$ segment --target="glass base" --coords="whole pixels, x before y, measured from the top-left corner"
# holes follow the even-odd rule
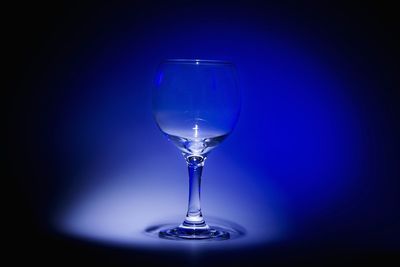
[[[217,227],[211,227],[207,225],[200,227],[187,227],[182,224],[180,226],[159,231],[159,236],[160,238],[176,240],[182,239],[191,240],[205,240],[209,239],[218,240],[225,240],[230,239],[230,234],[227,229],[226,232],[223,228]]]
[[[207,218],[208,224],[204,223],[195,225],[186,223],[186,219],[182,224],[178,225],[174,223],[167,222],[150,226],[144,230],[147,235],[156,238],[160,238],[168,240],[187,241],[193,240],[194,242],[209,241],[231,240],[243,237],[246,233],[246,230],[241,226],[233,222],[208,216]]]

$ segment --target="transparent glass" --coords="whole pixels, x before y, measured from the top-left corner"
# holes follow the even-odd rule
[[[206,159],[211,150],[221,143],[233,130],[239,117],[241,101],[240,92],[237,84],[235,66],[231,62],[217,60],[179,59],[162,61],[156,75],[156,84],[153,91],[153,114],[160,129],[167,137],[182,153],[187,163],[189,175],[189,194],[188,209],[184,221],[178,226],[160,231],[159,236],[163,238],[174,239],[229,239],[229,231],[225,231],[223,228],[210,226],[204,220],[201,209],[200,200],[202,170]]]

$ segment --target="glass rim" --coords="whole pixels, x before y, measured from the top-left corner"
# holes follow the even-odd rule
[[[224,60],[203,59],[202,59],[166,59],[161,62],[163,63],[170,63],[189,64],[193,64],[197,65],[202,64],[224,65],[234,65],[232,62]]]

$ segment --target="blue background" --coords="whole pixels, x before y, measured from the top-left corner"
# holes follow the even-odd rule
[[[211,247],[162,242],[143,233],[145,227],[162,222],[181,222],[185,211],[187,198],[187,172],[183,158],[175,147],[166,140],[156,126],[151,113],[151,91],[158,62],[166,58],[190,58],[230,60],[236,64],[243,97],[242,110],[238,125],[229,138],[209,155],[203,175],[202,203],[204,215],[233,221],[244,227],[248,233],[241,240],[212,244],[213,249],[223,249],[227,253],[254,248],[255,259],[264,253],[274,253],[279,245],[312,254],[306,247],[322,249],[325,253],[337,251],[398,251],[399,247],[399,155],[396,74],[393,37],[394,29],[388,8],[375,11],[373,5],[360,6],[308,3],[273,4],[252,2],[217,3],[201,2],[168,2],[164,3],[77,4],[68,2],[54,7],[31,25],[25,23],[18,43],[17,88],[11,95],[9,138],[10,166],[21,196],[16,205],[24,210],[33,230],[32,239],[47,235],[46,249],[56,238],[76,244],[93,244],[149,253],[156,251],[207,251]],[[76,255],[86,254],[75,247]]]

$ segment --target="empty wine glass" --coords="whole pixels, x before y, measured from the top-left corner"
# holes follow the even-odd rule
[[[156,85],[153,91],[153,114],[160,129],[181,151],[188,165],[189,177],[189,200],[187,214],[183,222],[178,226],[160,231],[159,236],[163,238],[174,239],[229,239],[229,232],[220,227],[215,227],[207,225],[203,217],[200,205],[200,194],[201,178],[204,162],[209,152],[224,140],[232,131],[239,117],[241,101],[240,92],[236,81],[235,66],[228,61],[188,59],[165,60],[161,63],[156,76]]]

